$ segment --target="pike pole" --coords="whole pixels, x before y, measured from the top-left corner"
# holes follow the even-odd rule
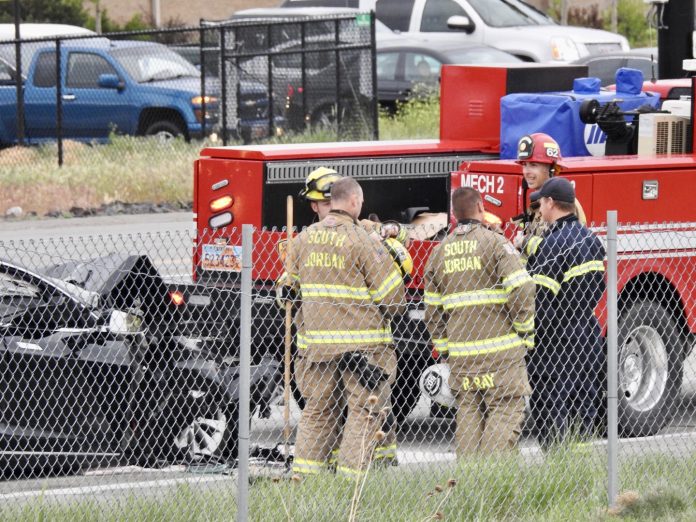
[[[285,462],[288,463],[289,455],[290,425],[289,421],[290,413],[290,397],[291,375],[290,371],[291,363],[292,331],[292,303],[289,299],[285,301],[285,341],[284,364],[284,443]],[[293,231],[293,197],[288,195],[286,205],[286,246],[285,263],[286,279],[285,284],[289,287],[291,284],[291,277],[288,262],[291,252],[291,243]]]

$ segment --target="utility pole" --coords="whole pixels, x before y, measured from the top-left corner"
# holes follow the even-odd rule
[[[102,34],[102,16],[100,5],[100,0],[94,0],[95,6],[95,30],[98,34]]]
[[[611,5],[611,31],[614,33],[618,33],[618,0],[612,0]]]
[[[160,0],[151,0],[151,12],[153,25],[156,27],[161,27],[161,17],[160,4]]]

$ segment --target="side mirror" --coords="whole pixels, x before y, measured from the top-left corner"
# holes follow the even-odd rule
[[[455,15],[448,18],[447,23],[448,28],[455,30],[459,30],[464,32],[470,35],[475,29],[475,25],[469,17],[464,15]]]
[[[98,81],[99,88],[103,88],[121,90],[125,89],[125,84],[117,75],[113,74],[100,74]]]

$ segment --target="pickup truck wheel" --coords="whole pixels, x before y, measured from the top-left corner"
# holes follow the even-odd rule
[[[165,120],[160,120],[149,125],[144,132],[145,136],[153,137],[162,142],[166,142],[185,134],[179,125],[171,121]]]
[[[678,326],[666,308],[659,304],[651,302],[637,302],[625,311],[619,319],[618,344],[618,375],[619,431],[626,436],[646,436],[655,434],[667,424],[673,415],[682,382],[684,344]]]

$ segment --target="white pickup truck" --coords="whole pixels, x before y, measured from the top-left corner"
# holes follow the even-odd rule
[[[526,61],[566,63],[588,55],[630,50],[626,37],[602,30],[559,25],[545,14],[522,0],[343,0],[339,2],[328,0],[286,0],[281,4],[285,7],[341,5],[365,10],[376,9],[377,18],[393,30],[405,33],[425,33],[432,39],[460,37],[463,41],[483,43],[513,54]]]

